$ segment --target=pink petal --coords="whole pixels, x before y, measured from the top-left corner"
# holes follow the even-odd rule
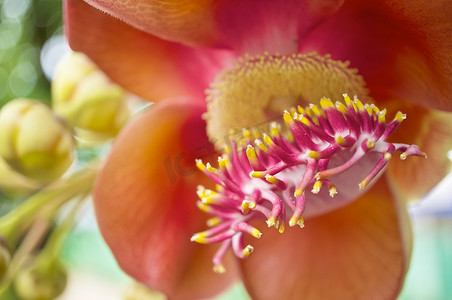
[[[226,287],[234,276],[234,268],[226,276],[212,275],[210,259],[213,253],[205,253],[206,249],[191,242],[190,238],[192,234],[203,227],[205,220],[196,207],[196,186],[206,179],[196,171],[194,164],[195,157],[212,155],[212,147],[205,135],[205,123],[200,117],[203,109],[187,100],[175,100],[153,105],[151,109],[135,118],[121,133],[115,142],[111,153],[97,181],[94,196],[94,201],[98,223],[102,234],[122,269],[127,273],[150,288],[162,291],[172,298],[204,298],[214,295]]]
[[[204,97],[204,90],[222,68],[227,65],[234,56],[228,51],[224,50],[200,49],[191,48],[175,43],[167,42],[132,27],[121,21],[98,10],[81,0],[64,0],[64,6],[66,33],[73,50],[83,52],[89,56],[111,79],[137,95],[152,101],[157,101],[163,98],[192,95],[201,101]]]
[[[303,53],[314,50],[323,53],[330,53],[334,59],[349,60],[352,67],[357,67],[370,88],[371,94],[375,99],[405,100],[426,107],[430,107],[443,110],[452,110],[451,96],[452,92],[452,2],[447,0],[435,1],[384,1],[377,0],[373,1],[349,1],[331,18],[310,32],[307,36],[300,40],[300,46]]]
[[[273,228],[267,229],[258,241],[251,240],[255,250],[248,258],[241,261],[245,285],[253,299],[394,299],[400,291],[408,265],[411,248],[411,236],[405,207],[397,204],[391,195],[384,179],[382,179],[364,196],[352,204],[342,209],[320,217],[305,220],[305,228],[289,228],[282,234]]]

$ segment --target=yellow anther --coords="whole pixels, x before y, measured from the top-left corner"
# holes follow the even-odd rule
[[[295,198],[296,197],[302,195],[304,191],[300,189],[296,189],[294,193]]]
[[[242,203],[241,208],[242,206],[242,210],[245,214],[249,212],[250,206],[249,208],[250,201],[248,200],[243,200]]]
[[[402,152],[404,153],[400,154],[400,158],[401,160],[405,160],[407,157],[408,156],[406,152]]]
[[[265,174],[266,175],[264,172],[260,171],[251,171],[250,174],[251,177],[256,178],[265,178]]]
[[[222,265],[214,265],[213,267],[213,271],[216,273],[222,274],[226,272],[226,270],[224,266],[225,265],[220,264]]]
[[[368,139],[366,143],[367,148],[369,149],[373,149],[375,147],[375,143],[374,140],[370,139]]]
[[[302,228],[304,227],[304,221],[302,217],[299,218],[293,217],[289,220],[289,225],[290,227],[294,227],[295,225],[299,225],[301,229]]]
[[[243,253],[244,257],[248,257],[254,250],[254,249],[251,245],[247,245],[243,250]]]
[[[224,148],[224,150],[223,150],[225,154],[231,154],[232,152],[232,150],[230,146],[229,145],[225,145]]]
[[[369,181],[365,180],[364,180],[357,186],[359,186],[359,190],[364,190],[362,189],[366,188],[369,183]]]
[[[279,137],[280,133],[280,129],[279,124],[275,123],[272,123],[271,125],[271,129],[270,131],[271,135],[275,137]]]
[[[206,204],[201,201],[197,201],[196,203],[198,208],[202,211],[205,212],[209,213],[211,211],[211,207],[210,206]]]
[[[206,166],[207,171],[209,171],[209,172],[217,174],[218,172],[218,170],[216,168],[212,167],[210,163],[207,163]]]
[[[361,102],[355,95],[354,102],[359,110],[362,111],[366,110],[365,109],[365,108],[362,102]]]
[[[254,163],[258,162],[258,161],[254,147],[250,145],[248,145],[246,150],[246,154],[251,163]]]
[[[334,185],[330,185],[332,186],[329,186],[329,194],[332,199],[338,192],[335,186]]]
[[[206,222],[207,226],[209,227],[213,227],[221,223],[221,219],[217,217],[215,217],[208,219]]]
[[[388,152],[384,154],[384,158],[386,161],[390,161],[388,160],[392,159],[392,154]]]
[[[284,110],[283,118],[285,122],[288,126],[292,126],[294,124],[294,120],[291,114],[286,110],[285,112]]]
[[[331,108],[335,108],[335,107],[333,103],[330,99],[326,98],[322,98],[320,101],[320,105],[322,108],[323,109]]]
[[[325,117],[325,115],[323,111],[324,110],[320,110],[317,105],[311,104],[310,107],[312,111],[315,115],[316,117],[321,116]]]
[[[385,118],[386,114],[386,109],[383,110],[378,113],[378,119],[379,123],[384,123],[386,122]]]
[[[399,122],[401,122],[406,119],[406,114],[401,113],[403,112],[398,111],[396,114],[395,118],[393,118]]]
[[[372,104],[370,104],[371,107],[373,111],[376,115],[379,115],[380,111],[380,110],[376,105]]]
[[[206,170],[206,166],[202,161],[201,159],[196,159],[195,162],[198,169],[204,172]]]
[[[278,230],[281,234],[284,233],[285,229],[284,221],[283,223],[282,221],[281,225],[280,225]]]
[[[266,176],[265,174],[265,179],[270,183],[274,184],[278,184],[279,181],[274,176],[267,174]]]
[[[243,136],[247,138],[251,138],[251,133],[248,129],[244,128],[243,127],[242,132]]]
[[[373,115],[373,108],[369,105],[367,104],[364,106],[370,117],[371,116]]]
[[[265,152],[267,151],[267,147],[266,146],[262,141],[263,140],[257,139],[256,138],[255,143],[261,150]]]
[[[313,186],[313,188],[311,192],[314,194],[318,194],[320,192],[322,185],[322,181],[316,181]]]
[[[252,228],[251,235],[258,239],[262,236],[262,234],[258,229],[254,228],[253,230]]]
[[[305,125],[306,126],[310,126],[311,124],[307,118],[302,115],[300,115],[298,119],[298,121],[299,121]]]
[[[308,153],[308,157],[316,159],[320,159],[320,153],[316,151],[309,151]]]
[[[274,217],[270,217],[266,222],[268,227],[270,227],[275,226],[275,225],[277,221]]]
[[[197,188],[196,192],[199,198],[200,198],[205,196],[205,190],[204,186],[200,185],[198,185]]]
[[[298,112],[302,115],[306,113],[306,112],[303,107],[299,106],[297,106]]]
[[[335,102],[337,110],[343,113],[344,114],[348,113],[347,112],[347,107],[341,102],[337,101],[336,104]]]
[[[205,244],[206,242],[206,236],[205,232],[198,232],[200,233],[195,233],[191,238],[190,240],[193,242],[193,241],[201,244]]]
[[[353,104],[350,97],[349,98],[348,94],[344,93],[346,94],[343,94],[344,100],[347,106],[349,106]]]
[[[344,136],[343,138],[341,135],[337,134],[335,136],[335,140],[337,143],[338,144],[341,146],[343,146],[345,142]]]
[[[264,142],[268,145],[274,144],[274,143],[271,138],[270,136],[264,134]]]
[[[224,189],[224,187],[218,184],[215,184],[215,189],[219,192],[223,191]]]

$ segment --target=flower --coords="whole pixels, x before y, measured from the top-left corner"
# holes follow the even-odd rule
[[[360,98],[369,96],[375,103],[391,112],[402,111],[408,115],[403,128],[395,132],[387,140],[417,145],[429,155],[429,159],[392,160],[386,172],[367,192],[353,195],[357,200],[335,211],[310,218],[305,229],[289,229],[282,235],[272,228],[262,230],[263,237],[254,243],[254,253],[239,262],[238,270],[250,295],[257,299],[284,299],[302,295],[306,298],[395,298],[401,288],[409,262],[411,239],[405,205],[408,200],[417,199],[426,193],[449,171],[446,153],[451,147],[452,135],[448,128],[452,119],[449,114],[438,110],[451,111],[451,90],[452,6],[446,0],[427,4],[421,1],[225,1],[182,1],[178,2],[146,1],[94,1],[67,0],[65,4],[67,32],[73,50],[85,52],[115,81],[144,98],[158,102],[148,111],[136,117],[121,133],[96,184],[95,195],[96,214],[101,231],[121,267],[132,276],[149,287],[163,291],[171,298],[203,298],[212,296],[236,278],[235,264],[224,262],[229,271],[221,275],[208,273],[212,247],[186,243],[193,233],[201,230],[205,219],[194,209],[196,185],[212,185],[193,168],[195,158],[212,154],[201,115],[205,109],[203,91],[210,86],[209,111],[206,116],[210,137],[221,134],[236,122],[250,120],[256,124],[257,118],[242,117],[247,112],[264,120],[283,106],[321,100],[313,97],[324,87],[336,94],[319,96],[339,97],[347,83]],[[302,67],[308,61],[304,55],[297,61],[297,53],[309,53],[313,51],[320,53],[314,57],[322,62],[314,66],[330,66],[309,72],[304,78],[313,79],[318,71],[330,70],[328,80],[314,80],[304,92],[314,92],[304,99],[301,90],[271,98],[271,87],[284,88],[275,72],[258,77],[266,107],[249,111],[260,104],[252,99],[239,97],[238,106],[233,100],[240,88],[226,84],[237,66],[243,68],[262,59],[296,60]],[[369,90],[368,96],[359,76],[342,63],[334,63],[343,60],[358,69]],[[349,80],[336,79],[340,73]],[[330,61],[323,54],[330,54],[334,61]]]

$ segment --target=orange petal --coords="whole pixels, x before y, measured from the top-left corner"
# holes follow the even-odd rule
[[[204,90],[217,74],[231,60],[232,55],[229,51],[208,49],[192,48],[175,43],[167,42],[134,28],[119,20],[110,16],[80,0],[66,0],[64,4],[66,31],[69,42],[73,50],[83,52],[89,56],[110,78],[132,92],[148,100],[157,101],[163,98],[192,95],[201,100],[204,100]]]
[[[399,207],[391,195],[385,180],[381,179],[368,193],[349,206],[329,214],[306,220],[306,228],[290,228],[281,234],[273,228],[267,229],[259,241],[252,241],[255,250],[249,257],[241,262],[245,285],[253,299],[395,299],[401,289],[408,266],[408,261],[411,251],[411,234],[405,206]]]
[[[390,184],[396,195],[403,198],[407,201],[412,200],[417,200],[425,195],[445,177],[449,173],[451,164],[447,154],[452,148],[452,113],[450,113],[428,110],[418,107],[406,107],[401,110],[407,114],[407,118],[390,138],[393,141],[398,141],[410,144],[415,144],[419,146],[421,150],[427,153],[427,159],[416,157],[411,157],[403,161],[395,157],[389,164],[387,172]]]
[[[153,289],[162,291],[172,298],[203,298],[211,296],[227,286],[234,275],[234,269],[225,276],[212,275],[210,258],[212,254],[202,255],[202,247],[190,242],[190,237],[204,226],[204,219],[196,207],[196,186],[206,178],[195,169],[194,158],[213,154],[212,145],[208,142],[205,132],[205,124],[201,117],[202,109],[186,100],[172,100],[152,106],[150,110],[136,117],[121,133],[117,139],[97,182],[94,195],[94,202],[98,223],[102,234],[122,269],[131,276]]]
[[[322,53],[330,53],[334,59],[349,60],[352,67],[357,67],[368,84],[372,96],[376,99],[389,98],[395,100],[405,100],[422,106],[452,111],[452,44],[452,2],[448,0],[443,0],[431,2],[418,0],[386,1],[354,1],[350,0],[330,19],[317,27],[304,38],[300,39],[301,51],[309,51],[316,50]]]

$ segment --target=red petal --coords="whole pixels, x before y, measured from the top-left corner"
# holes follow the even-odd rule
[[[148,33],[164,39],[195,46],[210,46],[230,48],[236,50],[241,54],[247,52],[251,54],[263,53],[263,51],[287,53],[296,52],[298,35],[310,29],[322,20],[335,12],[344,0],[302,1],[291,0],[287,1],[259,0],[255,1],[228,0],[212,1],[211,0],[166,2],[155,0],[121,0],[117,1],[101,0],[86,0],[92,5]]]
[[[349,60],[352,67],[357,67],[368,84],[372,96],[376,99],[388,98],[394,100],[405,100],[427,107],[431,107],[444,110],[452,110],[451,96],[452,92],[452,2],[448,0],[432,1],[412,1],[408,0],[396,1],[348,1],[337,14],[313,30],[299,42],[304,52],[315,50],[321,53],[330,53],[334,59]]]
[[[190,236],[204,227],[204,219],[196,207],[196,185],[205,180],[205,176],[195,171],[194,158],[213,154],[212,147],[205,134],[205,123],[200,117],[202,109],[184,100],[176,100],[154,105],[150,110],[136,117],[121,133],[115,142],[111,153],[98,179],[95,190],[94,201],[99,227],[106,241],[123,270],[152,289],[163,291],[172,298],[202,298],[211,296],[227,286],[234,275],[234,269],[226,277],[213,274],[211,268],[211,253],[203,254],[203,247],[190,242]]]
[[[408,225],[405,206],[398,209],[383,178],[364,196],[352,204],[342,209],[323,216],[306,220],[306,228],[289,228],[283,235],[273,228],[266,230],[259,241],[252,241],[255,250],[250,257],[242,261],[242,265],[245,285],[253,299],[395,299],[401,288],[408,265],[411,248],[410,228],[401,226]]]
[[[119,20],[108,15],[80,0],[65,0],[64,5],[66,32],[70,44],[73,50],[86,53],[110,78],[132,92],[151,101],[156,101],[162,98],[193,95],[202,100],[204,96],[204,90],[217,74],[233,57],[231,53],[225,50],[197,49],[184,46],[179,44],[167,42],[136,29]]]

